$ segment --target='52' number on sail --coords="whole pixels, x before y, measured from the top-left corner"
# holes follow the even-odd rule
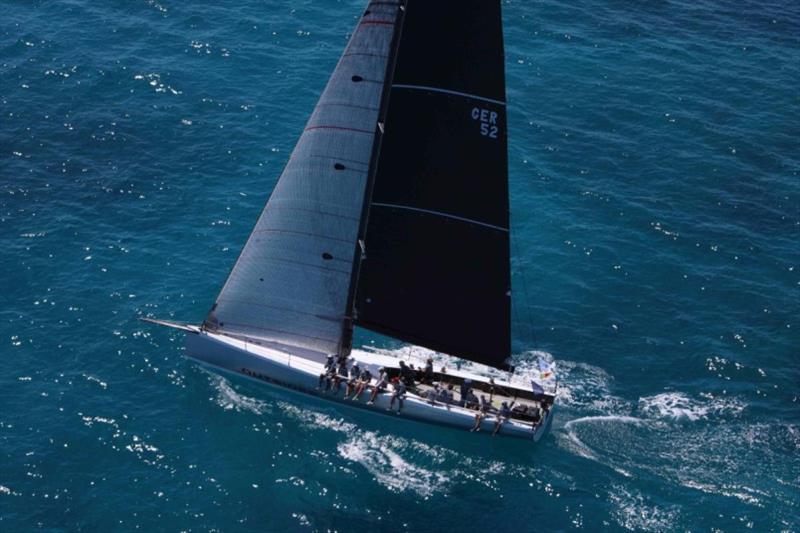
[[[476,121],[480,121],[480,131],[481,135],[494,139],[498,139],[498,128],[497,123],[498,113],[491,110],[474,107],[471,111],[471,118]]]

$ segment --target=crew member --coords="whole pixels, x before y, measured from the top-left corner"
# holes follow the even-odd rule
[[[335,371],[335,360],[333,354],[327,356],[323,371],[319,376],[318,389],[322,389],[322,384],[324,380],[326,382],[325,393],[330,389],[332,376]]]
[[[379,371],[379,376],[376,384],[373,388],[368,403],[367,401],[368,406],[373,404],[379,392],[384,390],[388,384],[388,374],[387,370],[382,366]]]
[[[488,414],[491,408],[491,403],[487,401],[485,396],[482,394],[480,397],[480,406],[475,416],[475,423],[471,431],[476,432],[480,431],[480,426],[482,421]]]
[[[406,392],[406,386],[402,379],[395,377],[393,380],[393,392],[388,410],[392,410],[395,400],[399,401],[398,402],[398,408],[397,413],[400,414],[404,404],[404,400]]]
[[[500,408],[498,412],[494,430],[491,436],[495,436],[499,431],[502,426],[508,421],[511,414],[511,410],[516,402],[512,401],[510,406],[507,401],[503,401]]]
[[[371,383],[372,377],[371,373],[368,368],[364,368],[360,375],[358,379],[354,396],[352,398],[353,401],[357,401],[361,394],[369,385]]]

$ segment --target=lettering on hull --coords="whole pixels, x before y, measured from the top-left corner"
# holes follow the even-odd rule
[[[250,377],[273,384],[275,384],[290,389],[306,393],[310,392],[308,389],[276,379],[256,371],[243,367],[241,367],[240,372]]]

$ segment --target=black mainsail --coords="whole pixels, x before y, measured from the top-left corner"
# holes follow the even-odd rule
[[[353,324],[429,348],[500,368],[510,355],[510,270],[504,62],[500,0],[400,0],[370,2],[241,254],[203,325],[208,330],[296,351],[349,353]]]
[[[509,220],[504,62],[500,0],[463,0],[456,3],[408,0],[405,11],[378,162],[373,179],[365,237],[365,255],[359,267],[355,303],[356,324],[421,346],[501,368],[511,353]]]

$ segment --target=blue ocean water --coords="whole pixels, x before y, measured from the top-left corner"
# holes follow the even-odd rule
[[[42,2],[0,0],[0,280],[0,531],[61,530],[475,530],[797,531],[800,527],[800,37],[800,3],[783,1],[665,0],[651,2],[505,1],[510,140],[509,151],[514,235],[515,350],[523,360],[537,350],[553,354],[562,377],[553,432],[540,445],[482,437],[360,413],[212,375],[182,358],[182,335],[141,324],[141,314],[199,322],[207,311],[260,211],[363,7],[362,0],[220,2],[156,0]]]

